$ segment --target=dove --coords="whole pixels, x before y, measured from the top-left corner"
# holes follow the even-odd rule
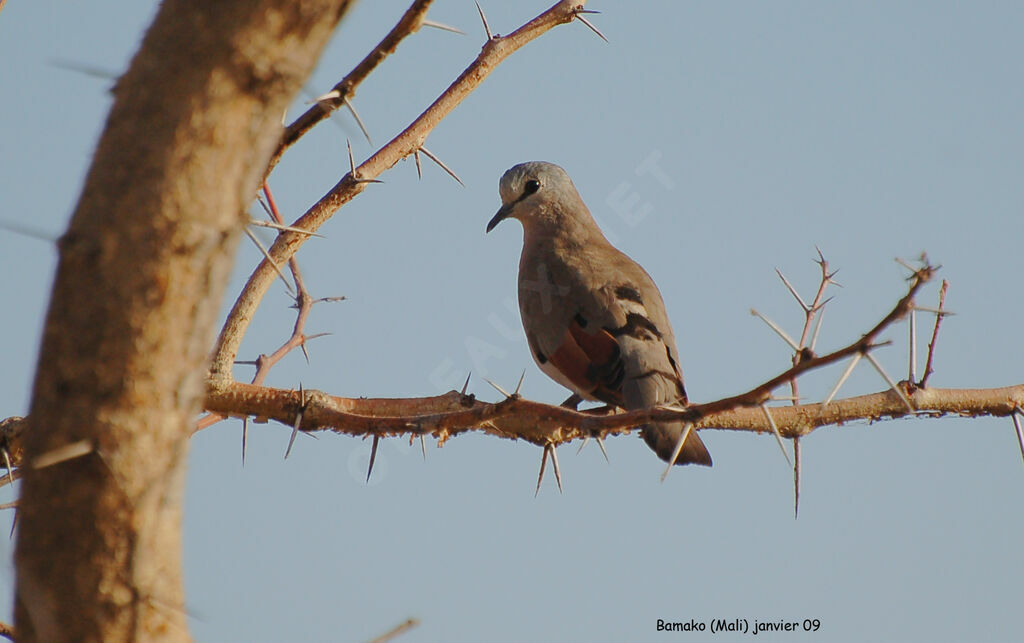
[[[645,270],[606,239],[565,170],[549,162],[527,162],[512,167],[500,178],[499,189],[502,205],[486,227],[488,233],[505,219],[516,219],[522,224],[524,235],[518,275],[518,295],[521,317],[530,351],[540,370],[574,394],[566,403],[591,400],[631,410],[667,405],[686,406],[687,400],[674,334],[659,289]],[[682,421],[662,421],[641,426],[641,436],[663,461],[670,462],[685,432],[686,437],[673,464],[712,465],[711,457],[700,437]]]

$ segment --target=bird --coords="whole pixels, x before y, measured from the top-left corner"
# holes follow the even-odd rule
[[[519,307],[529,349],[537,365],[544,373],[574,394],[565,403],[572,407],[582,399],[602,402],[628,410],[645,409],[662,405],[686,406],[687,401],[675,338],[660,291],[646,270],[607,240],[565,170],[554,163],[534,161],[516,165],[504,173],[498,185],[502,205],[486,226],[487,234],[505,219],[516,219],[522,224],[524,235],[518,274]],[[701,438],[682,421],[661,421],[641,426],[641,438],[663,460],[672,464],[713,465],[710,455]],[[672,461],[680,440],[686,434],[685,441]]]

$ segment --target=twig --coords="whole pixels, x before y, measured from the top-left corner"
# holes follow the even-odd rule
[[[921,380],[916,384],[919,388],[926,388],[927,381],[934,371],[932,366],[933,360],[934,350],[940,326],[944,315],[937,312],[930,343],[929,341],[925,370]],[[943,279],[939,295],[939,310],[944,309],[945,300],[948,289],[948,281]]]
[[[824,298],[828,286],[835,283],[832,279],[836,272],[829,272],[828,263],[820,249],[816,247],[821,275],[818,289],[811,304],[807,305],[802,298],[777,267],[776,272],[787,288],[796,299],[804,312],[805,318],[804,324],[800,337],[799,346],[795,349],[792,361],[794,367],[805,359],[812,357],[822,325],[825,307],[829,300]],[[800,440],[798,436],[793,438],[794,446],[793,476],[794,492],[794,516],[798,516],[800,492],[800,470],[802,462],[799,456]],[[790,380],[790,387],[794,406],[798,405],[800,397],[798,379],[795,377]],[[777,426],[774,423],[773,416],[768,415],[767,406],[761,405],[781,447],[782,443]],[[808,346],[808,337],[813,325],[814,330]],[[783,448],[783,452],[789,462],[788,456]]]
[[[419,621],[414,618],[410,618],[393,628],[387,632],[369,641],[369,643],[386,643],[394,638],[419,625]]]
[[[908,341],[909,345],[909,357],[908,376],[907,381],[914,384],[917,380],[916,374],[917,350],[916,309],[911,309],[909,316],[909,337]]]

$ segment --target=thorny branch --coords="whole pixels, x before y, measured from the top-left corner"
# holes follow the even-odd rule
[[[301,406],[303,431],[331,430],[349,435],[432,435],[442,441],[455,434],[476,429],[500,437],[523,439],[542,446],[559,444],[578,438],[621,434],[647,422],[683,418],[699,428],[768,431],[770,426],[759,406],[770,398],[771,391],[803,373],[854,355],[866,354],[877,346],[877,336],[893,323],[907,314],[920,287],[933,276],[934,269],[927,265],[914,273],[907,293],[882,320],[858,340],[826,355],[816,357],[809,349],[799,363],[743,394],[704,404],[694,404],[683,410],[660,408],[604,415],[530,401],[513,394],[492,405],[455,391],[432,398],[390,399],[339,398],[306,389],[300,399],[296,392],[212,380],[207,395],[207,409],[230,415],[250,415],[291,425]],[[901,392],[911,400],[915,411],[908,410],[902,397],[893,390],[822,404],[806,404],[772,409],[772,416],[782,435],[792,438],[808,434],[819,426],[910,415],[940,416],[951,413],[973,415],[1010,415],[1018,408],[1024,408],[1024,385],[995,389],[920,389],[904,383]]]
[[[284,226],[268,189],[266,194],[281,233],[240,294],[216,344],[206,400],[210,420],[195,430],[228,416],[278,421],[303,432],[327,430],[357,436],[432,435],[441,443],[460,432],[479,431],[510,439],[522,439],[547,448],[575,439],[623,434],[647,422],[680,418],[693,423],[694,428],[768,432],[774,423],[780,435],[796,440],[822,426],[911,415],[1016,416],[1024,407],[1024,384],[996,389],[934,389],[925,387],[942,314],[937,315],[924,376],[919,383],[905,382],[882,392],[825,403],[798,404],[797,376],[851,356],[870,358],[879,334],[913,309],[915,293],[936,271],[928,264],[914,272],[908,292],[885,317],[859,339],[828,355],[816,356],[813,351],[825,302],[824,295],[833,275],[821,256],[822,280],[813,302],[809,306],[779,273],[806,313],[792,367],[743,394],[681,409],[659,408],[618,413],[603,409],[582,411],[525,400],[516,393],[497,403],[486,403],[456,391],[432,398],[387,399],[341,398],[310,390],[291,391],[261,386],[270,365],[311,338],[302,332],[313,300],[306,290],[294,255],[303,242],[341,207],[361,192],[373,179],[405,157],[420,152],[431,130],[505,58],[552,27],[581,18],[582,4],[562,1],[506,37],[490,35],[477,58],[412,124],[348,174],[291,226]],[[287,261],[297,287],[296,306],[299,310],[292,336],[270,356],[260,355],[251,385],[233,381],[232,366],[244,333],[257,306],[276,275],[274,268]],[[430,0],[416,0],[386,38],[320,102],[288,127],[267,174],[294,141],[351,98],[360,82],[409,35],[422,27]],[[18,437],[28,420],[11,417],[0,426],[0,444],[9,468],[22,466]],[[792,388],[794,405],[763,410],[773,391],[788,383]],[[0,488],[20,477],[17,469],[0,479]]]
[[[396,51],[400,43],[408,36],[416,32],[423,26],[427,11],[433,0],[416,0],[381,42],[347,75],[340,81],[321,99],[285,129],[278,147],[267,166],[266,175],[270,174],[279,162],[285,151],[289,148],[317,124],[328,117],[335,110],[343,106],[354,97],[357,88],[383,60]]]
[[[304,406],[298,392],[236,383],[213,383],[206,396],[207,409],[230,415],[252,415],[262,420],[272,419],[290,427],[299,409],[303,409],[302,431],[330,430],[337,433],[358,436],[432,435],[442,441],[460,433],[476,430],[499,437],[525,440],[540,446],[564,443],[578,438],[627,434],[639,424],[699,415],[694,428],[764,432],[771,430],[759,406],[725,408],[721,402],[693,406],[684,411],[659,408],[606,415],[584,412],[513,397],[497,403],[485,403],[455,391],[429,398],[343,398],[308,389],[303,392]],[[890,390],[834,401],[827,405],[818,403],[772,408],[772,416],[784,438],[805,436],[819,427],[911,415],[899,397]],[[918,389],[910,395],[918,416],[933,417],[956,415],[973,417],[1010,415],[1018,408],[1024,408],[1024,384],[994,389]]]
[[[818,263],[821,273],[819,286],[811,305],[806,304],[797,291],[778,268],[776,272],[785,285],[800,305],[805,317],[803,328],[792,358],[792,363],[796,365],[813,354],[822,323],[825,306],[831,298],[825,300],[825,294],[829,285],[838,285],[833,279],[837,271],[829,272],[829,265],[820,249],[818,249]],[[801,482],[801,467],[802,463],[800,437],[793,437],[793,447],[794,455],[792,464],[794,492],[794,517],[798,516]],[[800,397],[798,379],[795,377],[790,380],[790,388],[793,406],[798,405]],[[811,333],[812,326],[814,330],[813,337]]]
[[[256,371],[251,381],[252,384],[259,385],[264,382],[271,368],[295,348],[300,348],[307,359],[306,343],[310,340],[323,336],[325,334],[305,335],[306,324],[314,304],[323,301],[342,301],[345,297],[329,297],[321,299],[314,299],[306,288],[297,259],[293,256],[289,260],[289,269],[295,284],[294,305],[297,310],[296,320],[290,337],[270,355],[261,354],[255,361]],[[263,189],[267,212],[276,223],[284,224],[269,186],[265,182]],[[205,428],[226,418],[223,414],[210,413],[197,422],[197,430]],[[243,432],[243,462],[245,454],[245,436]]]
[[[526,44],[556,26],[577,19],[584,3],[563,0],[507,36],[494,36],[485,43],[480,54],[446,90],[409,126],[353,171],[345,175],[329,192],[293,223],[292,227],[314,232],[340,208],[365,189],[368,182],[396,164],[402,159],[421,150],[430,132],[507,57]],[[232,367],[246,329],[258,305],[276,275],[271,262],[264,259],[251,275],[230,312],[216,344],[210,372],[213,379],[231,381]],[[278,266],[289,260],[307,239],[309,235],[283,230],[269,251]]]
[[[685,419],[696,428],[766,432],[772,429],[760,405],[768,400],[772,390],[785,385],[796,376],[853,355],[866,355],[875,347],[878,334],[908,313],[916,293],[935,271],[927,265],[913,275],[907,292],[886,316],[861,338],[827,355],[816,356],[809,352],[799,363],[742,394],[682,409],[662,407],[610,414],[606,409],[582,411],[525,400],[516,393],[497,403],[481,402],[471,395],[455,391],[429,398],[342,398],[311,390],[292,391],[216,379],[209,380],[205,404],[207,411],[228,416],[274,420],[293,428],[301,416],[301,431],[309,432],[326,430],[354,436],[433,436],[442,443],[452,436],[474,430],[509,439],[523,439],[539,446],[554,446],[579,438],[625,434],[635,427],[654,421]],[[899,394],[894,389],[835,401],[772,408],[771,417],[783,437],[796,439],[824,426],[909,416],[1011,416],[1024,409],[1024,384],[994,389],[950,389],[924,388],[902,381]],[[27,420],[12,417],[2,425],[1,444],[17,457],[17,435]],[[909,410],[901,394],[911,401],[914,411]]]

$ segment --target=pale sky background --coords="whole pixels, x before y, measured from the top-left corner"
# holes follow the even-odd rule
[[[315,296],[345,295],[348,301],[316,308],[307,331],[334,333],[312,344],[310,365],[296,352],[271,372],[271,386],[316,388],[342,396],[421,396],[456,388],[472,370],[471,393],[496,401],[485,376],[511,388],[525,368],[524,395],[556,404],[567,394],[533,366],[513,302],[521,233],[514,221],[485,236],[483,227],[498,207],[497,181],[504,169],[524,160],[548,160],[564,166],[610,237],[654,276],[670,309],[691,400],[706,401],[743,391],[786,367],[789,349],[748,311],[755,306],[796,334],[802,315],[773,272],[778,266],[808,298],[817,284],[816,244],[840,271],[819,344],[821,352],[844,345],[872,326],[905,291],[904,272],[892,259],[927,253],[951,284],[932,385],[988,388],[1021,382],[1024,246],[1024,5],[1012,2],[605,2],[589,4],[610,45],[579,24],[563,25],[510,58],[432,134],[427,145],[462,176],[464,189],[427,161],[419,182],[412,161],[402,162],[336,216],[298,257]],[[370,442],[336,435],[301,436],[285,461],[289,429],[272,423],[251,428],[246,466],[240,465],[240,422],[225,422],[193,438],[186,506],[185,568],[191,632],[200,641],[365,641],[412,616],[422,623],[400,641],[708,640],[712,634],[657,634],[655,621],[821,619],[819,632],[781,634],[776,640],[1018,640],[1024,570],[1024,468],[1010,421],[1005,419],[905,420],[824,428],[805,439],[801,516],[794,521],[791,476],[771,436],[706,431],[715,468],[677,468],[660,484],[661,462],[634,436],[609,439],[610,465],[595,446],[560,448],[565,493],[549,477],[535,499],[539,447],[470,434],[427,452],[398,439],[383,442],[371,483],[363,483]],[[0,220],[57,236],[67,223],[109,106],[111,81],[66,70],[60,61],[121,73],[154,13],[155,3],[10,1],[0,15]],[[401,130],[476,56],[485,36],[471,0],[438,0],[429,17],[466,29],[468,37],[426,29],[412,37],[358,90],[355,102],[379,146]],[[55,257],[53,244],[0,229],[3,309],[0,346],[0,416],[25,413]],[[372,152],[347,114],[303,139],[270,179],[285,216],[295,219],[347,170],[346,137],[362,159]],[[308,86],[326,92],[385,34],[408,2],[362,2],[349,14]],[[291,330],[290,301],[279,284],[268,294],[239,358],[272,351]],[[483,1],[493,31],[506,34],[550,3]],[[894,376],[907,376],[906,323],[893,328],[879,357]],[[13,540],[0,536],[0,619],[11,619]],[[839,366],[803,379],[802,393],[820,401],[843,368]],[[259,257],[244,241],[224,309]],[[842,394],[882,391],[881,378],[863,365]],[[668,181],[635,171],[655,161]],[[10,530],[10,511],[0,514],[0,534]],[[921,303],[937,301],[933,283]]]

